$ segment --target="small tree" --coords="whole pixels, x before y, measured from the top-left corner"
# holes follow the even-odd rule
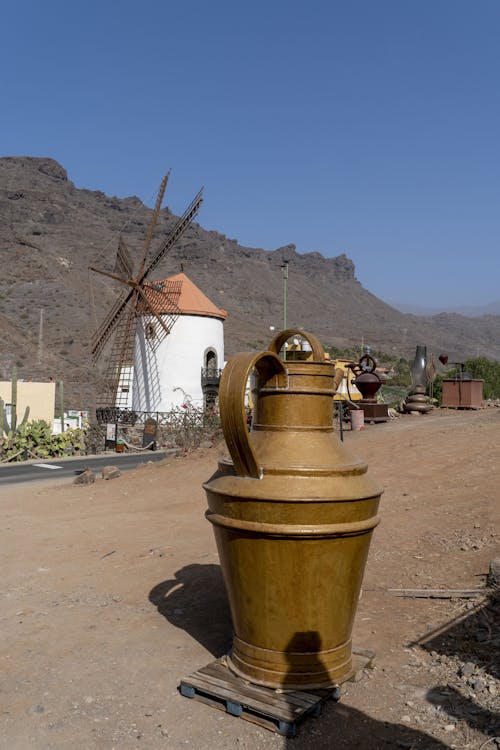
[[[465,364],[465,370],[471,374],[474,379],[484,379],[483,394],[485,399],[496,399],[500,398],[500,363],[483,357],[467,359]]]
[[[400,386],[404,386],[408,387],[411,383],[411,374],[409,362],[405,358],[400,358],[398,362],[393,366],[394,371],[394,375],[391,379],[391,384]]]

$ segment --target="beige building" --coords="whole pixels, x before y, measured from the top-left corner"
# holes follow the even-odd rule
[[[17,385],[17,420],[18,424],[22,421],[27,406],[30,409],[28,417],[28,421],[44,420],[53,428],[54,424],[55,402],[55,382],[35,382],[18,380]],[[0,396],[7,408],[7,416],[10,421],[10,411],[9,407],[12,397],[12,386],[10,381],[0,381]]]

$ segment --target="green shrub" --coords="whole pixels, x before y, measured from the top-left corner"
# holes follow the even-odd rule
[[[19,426],[16,432],[10,432],[0,438],[0,462],[11,459],[17,461],[38,457],[43,459],[73,454],[82,450],[83,446],[83,431],[79,429],[71,429],[57,435],[53,435],[49,424],[43,420],[35,420]]]
[[[483,394],[485,399],[496,399],[500,398],[500,363],[483,357],[467,359],[465,363],[465,370],[471,374],[474,379],[484,379]]]
[[[403,358],[400,358],[397,363],[393,364],[394,374],[390,381],[392,385],[397,386],[409,387],[412,381],[411,374],[410,366],[409,361]]]
[[[393,381],[391,381],[391,385],[382,385],[376,396],[378,402],[387,404],[389,407],[397,409],[401,403],[407,397],[408,390],[405,386],[392,385]]]
[[[440,404],[442,399],[442,382],[444,378],[449,377],[449,375],[437,374],[433,384],[432,394],[434,399]]]

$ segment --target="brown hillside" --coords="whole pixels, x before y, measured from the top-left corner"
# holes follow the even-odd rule
[[[91,408],[98,377],[89,358],[91,333],[119,290],[115,282],[89,273],[90,264],[112,270],[120,232],[129,247],[139,255],[153,212],[135,196],[122,199],[75,187],[60,164],[48,158],[8,157],[0,159],[0,255],[3,273],[0,280],[0,378],[8,377],[15,363],[21,377],[64,379],[67,408]],[[154,272],[157,279],[183,270],[215,304],[229,311],[225,326],[227,355],[243,349],[263,348],[270,339],[270,326],[282,327],[282,261],[289,260],[287,324],[315,332],[326,345],[344,346],[363,341],[378,349],[410,356],[419,342],[436,353],[447,352],[454,361],[481,354],[500,360],[500,315],[469,318],[454,314],[421,317],[400,313],[364,289],[355,277],[354,263],[344,255],[328,259],[317,253],[298,254],[293,244],[270,252],[240,246],[237,241],[193,223],[179,243]],[[152,248],[153,253],[171,229],[174,218],[167,207],[161,213]]]

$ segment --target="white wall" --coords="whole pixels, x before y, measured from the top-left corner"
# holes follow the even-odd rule
[[[132,408],[137,411],[167,411],[173,407],[181,406],[188,396],[194,405],[203,407],[203,394],[201,386],[201,370],[205,365],[205,356],[207,349],[214,349],[217,355],[217,368],[222,370],[224,358],[223,321],[212,317],[181,315],[175,323],[170,334],[162,341],[156,352],[152,353],[141,326],[136,339],[135,365]]]

